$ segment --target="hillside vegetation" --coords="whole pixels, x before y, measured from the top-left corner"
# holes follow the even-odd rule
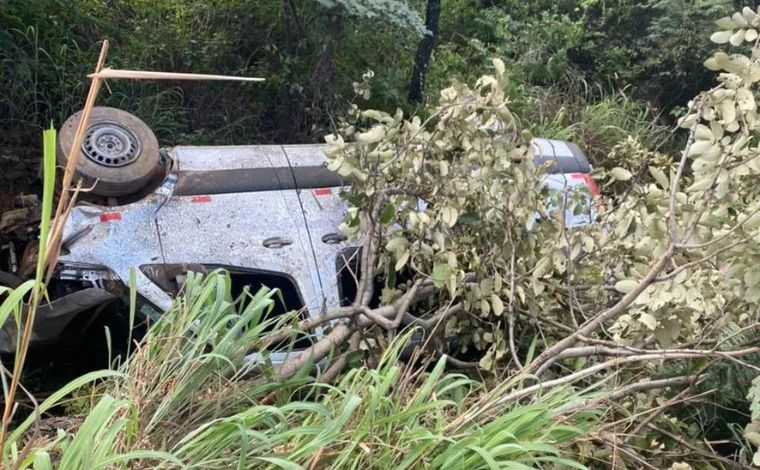
[[[55,179],[55,130],[45,130],[45,151],[35,148],[41,131],[80,108],[101,39],[111,39],[110,65],[121,68],[219,73],[267,77],[265,84],[113,82],[98,102],[134,112],[152,126],[164,145],[327,141],[329,167],[351,181],[342,231],[362,246],[356,298],[348,305],[303,320],[295,312],[272,321],[265,318],[279,298],[276,290],[247,291],[233,299],[229,276],[222,271],[189,277],[172,308],[106,370],[89,372],[39,401],[24,385],[22,350],[1,371],[5,402],[0,438],[5,468],[279,468],[288,469],[367,468],[669,468],[674,470],[760,467],[760,277],[756,268],[760,260],[760,122],[756,100],[760,78],[760,8],[721,0],[577,1],[373,0],[193,1],[12,1],[0,4],[2,164],[28,169],[42,161],[44,180],[41,246],[47,245]],[[543,168],[533,166],[528,144],[533,135],[576,141],[591,158],[603,194],[594,207],[598,223],[568,230],[560,207],[580,214],[589,211],[588,199],[546,189]],[[45,250],[41,250],[36,278],[3,293],[0,319],[18,322],[20,332],[44,297]],[[311,342],[305,353],[276,365],[266,360],[271,353],[288,351],[306,336]],[[265,357],[262,364],[245,359],[253,352]]]

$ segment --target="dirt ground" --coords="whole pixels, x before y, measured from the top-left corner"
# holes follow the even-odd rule
[[[41,134],[35,143],[31,138],[28,145],[21,145],[17,143],[9,144],[0,143],[0,214],[9,209],[13,208],[13,200],[17,195],[22,194],[38,193],[41,188],[39,173],[41,158]]]

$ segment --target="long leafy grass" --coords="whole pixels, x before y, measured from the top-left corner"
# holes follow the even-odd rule
[[[649,149],[667,149],[675,143],[671,129],[661,121],[654,111],[628,96],[623,89],[614,93],[607,92],[600,88],[593,88],[580,78],[568,78],[567,83],[548,88],[537,88],[534,100],[535,105],[530,112],[529,121],[535,123],[533,130],[535,135],[569,141],[578,144],[587,154],[594,166],[611,168],[625,163],[616,160],[610,155],[613,148],[627,139],[633,138]]]
[[[231,298],[229,277],[220,271],[206,277],[190,275],[181,300],[155,324],[131,356],[118,370],[96,372],[81,378],[54,394],[10,435],[3,451],[4,463],[22,468],[51,468],[84,469],[107,468],[127,461],[144,466],[170,468],[412,468],[533,468],[561,464],[582,469],[581,464],[567,458],[564,452],[595,423],[597,415],[589,410],[567,417],[560,411],[575,399],[566,390],[546,395],[529,404],[509,406],[491,420],[470,422],[449,431],[447,425],[477,404],[485,389],[479,381],[444,370],[445,358],[426,371],[398,362],[399,354],[412,332],[400,336],[380,359],[378,367],[355,367],[333,385],[319,383],[305,373],[285,383],[271,382],[269,365],[258,365],[245,359],[251,349],[268,356],[260,347],[261,338],[273,321],[265,318],[275,301],[276,292],[264,290]],[[84,415],[76,419],[72,430],[43,436],[35,431],[46,411],[76,388]]]

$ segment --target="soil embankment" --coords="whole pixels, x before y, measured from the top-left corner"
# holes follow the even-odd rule
[[[13,208],[13,199],[20,194],[37,193],[40,189],[39,171],[41,158],[41,132],[2,130],[0,134],[0,214],[9,209]]]

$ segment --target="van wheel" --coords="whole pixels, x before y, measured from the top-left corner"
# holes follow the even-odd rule
[[[111,197],[127,196],[141,190],[150,180],[159,167],[160,159],[158,143],[154,134],[144,122],[130,113],[110,107],[94,107],[81,145],[79,159],[75,172],[74,181],[81,180],[83,188],[93,188],[91,192],[96,195]],[[74,141],[82,110],[67,118],[58,134],[58,163],[65,168]]]

